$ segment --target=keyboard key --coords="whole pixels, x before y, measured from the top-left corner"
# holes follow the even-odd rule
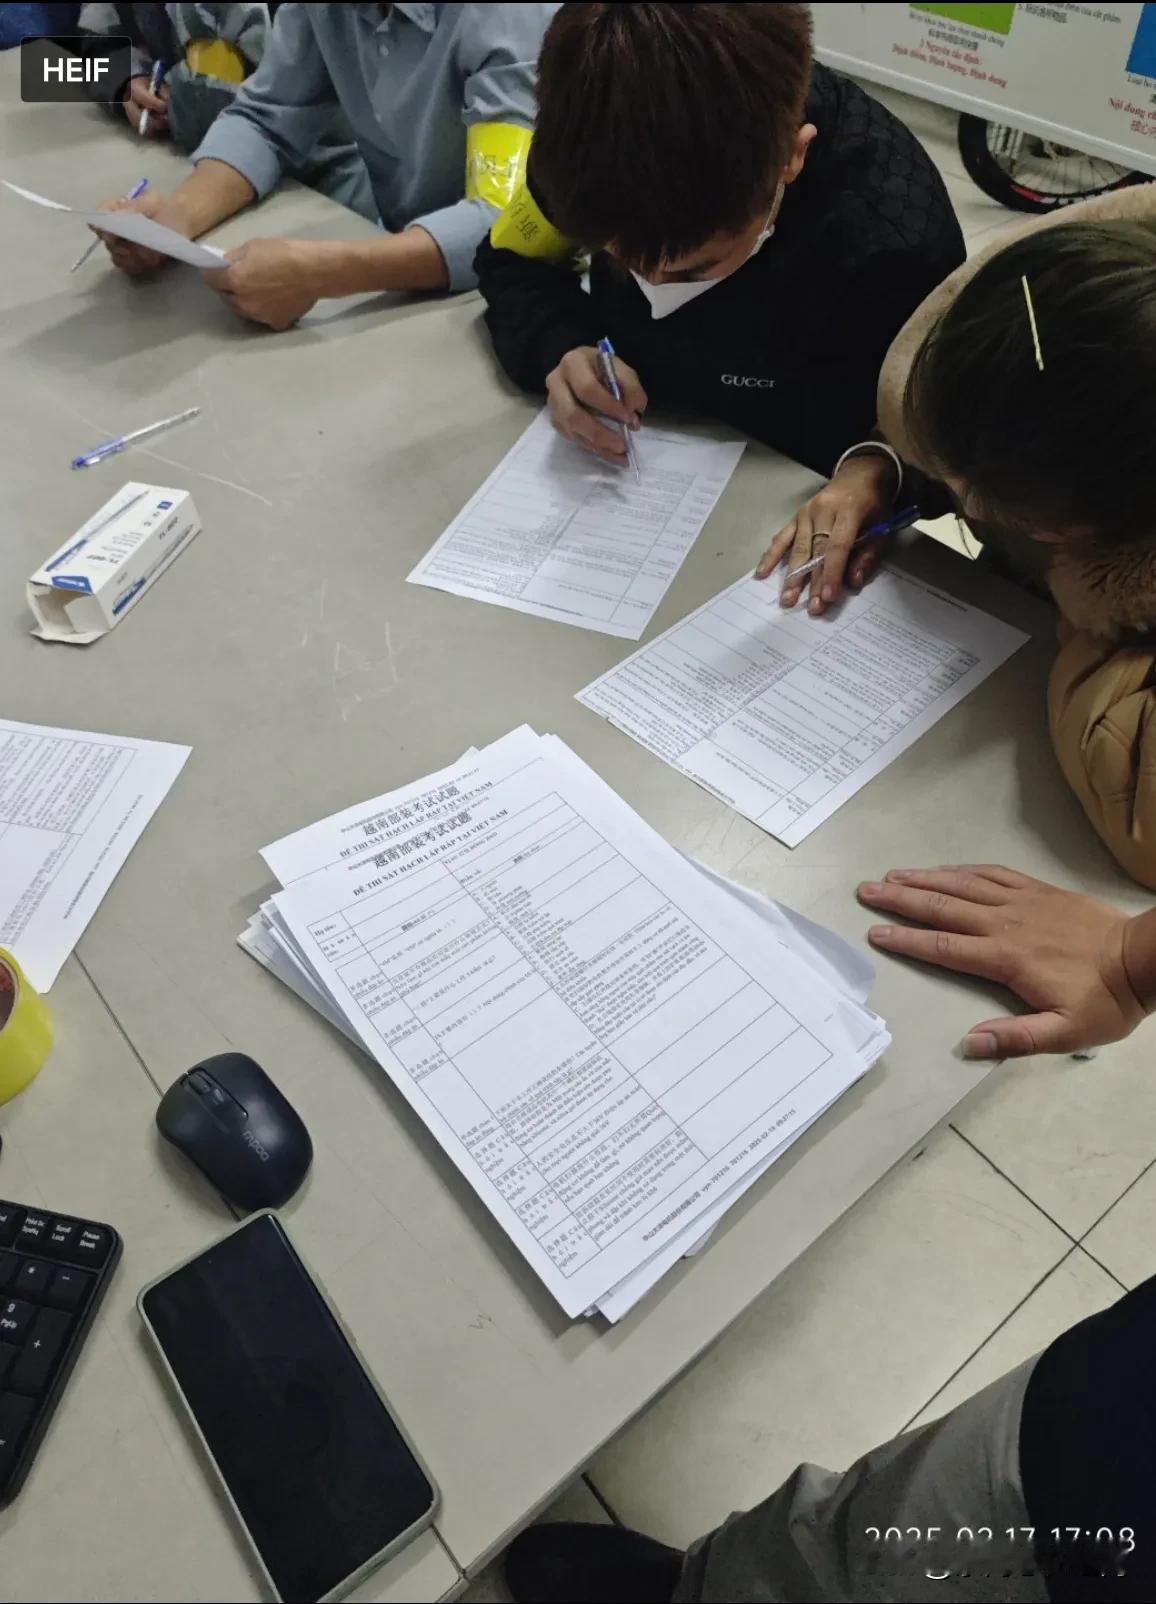
[[[28,1211],[12,1245],[19,1251],[35,1252],[41,1250],[48,1240],[52,1221],[45,1215]]]
[[[23,1260],[12,1283],[12,1290],[19,1295],[41,1297],[51,1281],[54,1267],[41,1261],[31,1260]]]
[[[93,1278],[86,1272],[70,1268],[61,1268],[56,1270],[54,1278],[44,1300],[55,1307],[70,1310],[78,1309],[83,1302]]]
[[[72,1257],[79,1228],[76,1221],[64,1219],[56,1219],[53,1223],[47,1247],[53,1257],[68,1258]]]
[[[19,1300],[0,1300],[0,1340],[17,1343],[21,1341],[35,1312],[34,1306]]]
[[[116,1231],[98,1222],[57,1215],[38,1206],[0,1201],[0,1511],[17,1496],[35,1450],[65,1391],[66,1375],[87,1334],[85,1329],[100,1303],[121,1247]]]
[[[111,1245],[108,1233],[104,1230],[97,1227],[82,1227],[70,1256],[78,1262],[98,1267],[104,1263]]]
[[[36,1405],[34,1399],[21,1397],[6,1392],[0,1394],[0,1481],[4,1477],[10,1465],[14,1461],[22,1438],[34,1412]]]
[[[64,1344],[73,1321],[67,1313],[52,1309],[42,1309],[38,1313],[19,1358],[12,1367],[7,1385],[15,1392],[38,1394],[45,1389],[51,1371]]]

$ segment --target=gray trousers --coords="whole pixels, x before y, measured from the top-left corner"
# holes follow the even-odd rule
[[[794,1604],[866,1604],[946,1598],[1030,1604],[1046,1604],[1048,1591],[1034,1567],[1019,1465],[1019,1425],[1025,1390],[1035,1362],[1033,1358],[939,1420],[905,1434],[867,1453],[842,1475],[805,1463],[776,1492],[752,1510],[736,1514],[689,1549],[675,1597],[683,1601],[790,1601]]]

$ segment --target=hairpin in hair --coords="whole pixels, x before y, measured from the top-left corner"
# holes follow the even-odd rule
[[[1044,371],[1045,367],[1031,292],[1027,276],[1023,274],[1021,281],[1027,308],[1036,363],[1040,372]]]

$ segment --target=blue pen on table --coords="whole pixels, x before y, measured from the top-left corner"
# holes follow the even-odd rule
[[[100,243],[99,238],[94,238],[70,269],[70,272],[74,272],[83,265],[97,248]],[[130,201],[135,200],[146,191],[149,186],[149,181],[148,177],[142,177],[125,198]]]
[[[154,63],[149,82],[149,90],[151,94],[156,95],[167,70],[166,64],[159,60]],[[138,126],[138,134],[142,137],[147,135],[150,113],[147,107],[143,113]]]
[[[71,465],[75,469],[92,466],[108,457],[118,453],[130,445],[176,425],[199,414],[201,409],[198,405],[180,413],[133,431],[124,436],[105,442],[74,458]]]
[[[598,341],[598,350],[604,381],[609,392],[619,403],[623,403],[623,395],[614,365],[615,353],[612,344],[608,338],[604,337]],[[627,425],[623,423],[618,425],[621,430],[626,448],[628,461],[636,482],[640,482],[640,472],[631,431]]]
[[[909,527],[922,516],[918,507],[910,506],[887,519],[870,526],[859,535],[851,547],[852,551],[866,541],[897,533]],[[788,573],[783,580],[784,587],[816,570],[826,561],[823,553]]]

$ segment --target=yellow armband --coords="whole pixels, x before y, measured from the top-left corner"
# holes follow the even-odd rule
[[[519,125],[480,121],[467,127],[467,161],[465,194],[468,199],[479,198],[503,209],[510,201],[524,176],[527,157],[532,138],[532,130]]]
[[[521,256],[561,264],[569,261],[574,255],[574,245],[552,225],[539,208],[527,184],[523,179],[510,203],[492,226],[490,240],[494,248],[510,250]]]
[[[188,67],[194,72],[235,84],[242,84],[248,75],[249,65],[243,53],[231,42],[218,38],[201,38],[188,41],[185,56]]]

